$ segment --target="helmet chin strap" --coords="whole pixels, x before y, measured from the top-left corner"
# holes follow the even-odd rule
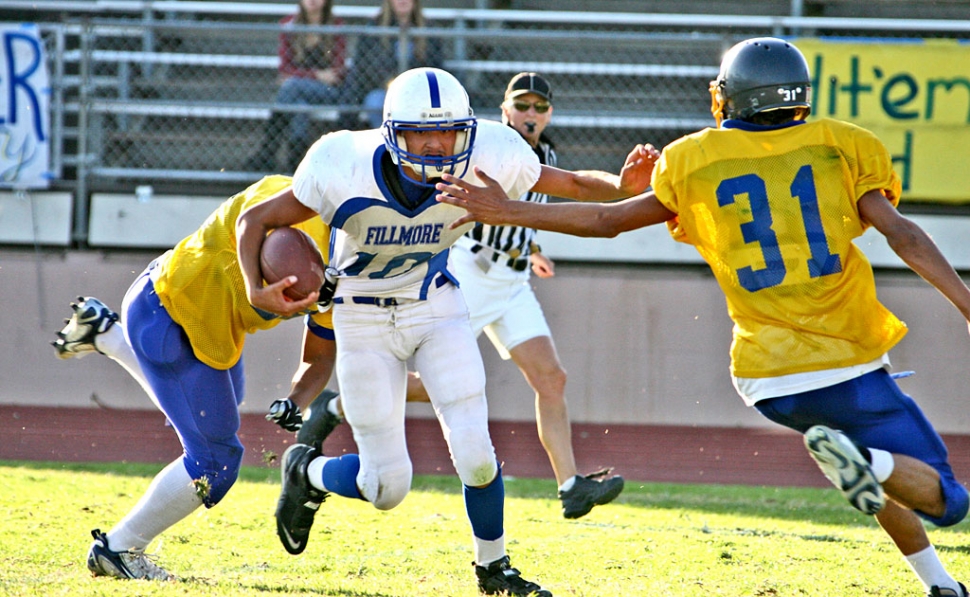
[[[429,180],[441,178],[442,173],[446,171],[444,169],[412,162],[407,160],[403,160],[405,166],[409,168],[412,172],[418,176],[418,183],[430,186]]]
[[[711,96],[712,103],[711,107],[711,111],[716,123],[716,128],[720,128],[721,123],[724,119],[724,112],[725,104],[721,90],[721,83],[718,79],[710,83],[709,89]]]
[[[429,185],[428,181],[434,178],[440,178],[439,168],[430,167],[404,158],[397,155],[394,151],[390,151],[392,161],[397,165],[402,175],[407,176],[406,170],[408,170],[417,176],[417,180],[410,179],[419,184]],[[407,151],[407,145],[403,135],[397,134],[398,145],[405,151]],[[388,146],[388,150],[392,149]]]

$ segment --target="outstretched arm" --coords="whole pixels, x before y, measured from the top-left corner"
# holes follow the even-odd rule
[[[970,291],[930,237],[922,228],[898,212],[896,208],[876,189],[866,193],[858,202],[859,212],[863,219],[885,236],[890,247],[909,267],[943,294],[970,323]]]
[[[676,216],[658,201],[652,191],[615,203],[566,203],[544,204],[509,200],[501,186],[479,168],[475,166],[475,174],[486,184],[478,186],[447,174],[443,177],[445,182],[435,185],[441,193],[437,197],[438,201],[464,208],[469,213],[450,225],[452,229],[469,222],[476,221],[492,225],[514,225],[590,237],[614,237],[619,233],[667,221]]]
[[[531,190],[552,196],[582,201],[610,201],[639,194],[649,187],[653,167],[660,154],[652,145],[637,145],[628,155],[619,176],[607,172],[591,170],[569,171],[543,165],[539,179]]]

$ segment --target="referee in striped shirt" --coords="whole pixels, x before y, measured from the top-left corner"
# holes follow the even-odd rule
[[[564,518],[578,518],[585,515],[596,505],[606,504],[616,498],[624,488],[622,476],[609,476],[608,470],[583,476],[578,474],[571,442],[571,432],[565,395],[566,373],[561,364],[544,314],[530,284],[530,270],[542,279],[554,276],[554,263],[541,253],[534,229],[511,226],[494,226],[478,224],[451,249],[450,264],[460,284],[468,306],[472,326],[476,333],[484,331],[504,359],[513,359],[536,394],[536,409],[539,437],[550,459],[557,480]],[[516,75],[509,81],[501,107],[504,123],[513,128],[532,146],[543,165],[557,166],[553,142],[544,134],[553,114],[553,92],[548,82],[540,74],[525,72]],[[520,200],[546,203],[547,195],[530,191]]]

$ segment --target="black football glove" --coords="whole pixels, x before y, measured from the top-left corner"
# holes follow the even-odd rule
[[[317,303],[317,311],[322,312],[329,310],[332,305],[337,283],[337,278],[339,271],[335,268],[328,266],[325,270],[325,279],[323,284],[320,288]]]
[[[288,398],[284,399],[277,399],[271,405],[268,413],[266,419],[275,423],[287,431],[294,432],[298,431],[302,427],[303,421],[302,415],[298,406],[291,399]]]

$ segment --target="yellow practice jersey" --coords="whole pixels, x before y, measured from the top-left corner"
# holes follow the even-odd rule
[[[160,271],[154,283],[155,289],[169,314],[186,332],[197,358],[215,369],[229,369],[241,358],[246,334],[276,326],[283,319],[275,315],[257,310],[249,303],[237,257],[235,223],[241,212],[271,197],[291,184],[291,177],[269,175],[220,205],[197,230],[159,258]],[[330,230],[317,216],[296,226],[309,234],[323,253],[324,261],[329,262],[328,250]],[[329,331],[323,335],[332,338],[332,316],[329,312],[313,314],[308,325],[319,326]]]
[[[731,351],[732,373],[737,377],[760,378],[852,366],[878,359],[905,335],[907,327],[878,301],[871,264],[852,241],[866,231],[856,201],[869,190],[879,190],[896,206],[902,190],[886,149],[873,134],[857,126],[828,118],[778,127],[757,127],[734,121],[684,137],[665,148],[652,177],[657,198],[678,217],[668,223],[673,238],[694,245],[711,268],[726,297],[728,312],[735,324]]]

